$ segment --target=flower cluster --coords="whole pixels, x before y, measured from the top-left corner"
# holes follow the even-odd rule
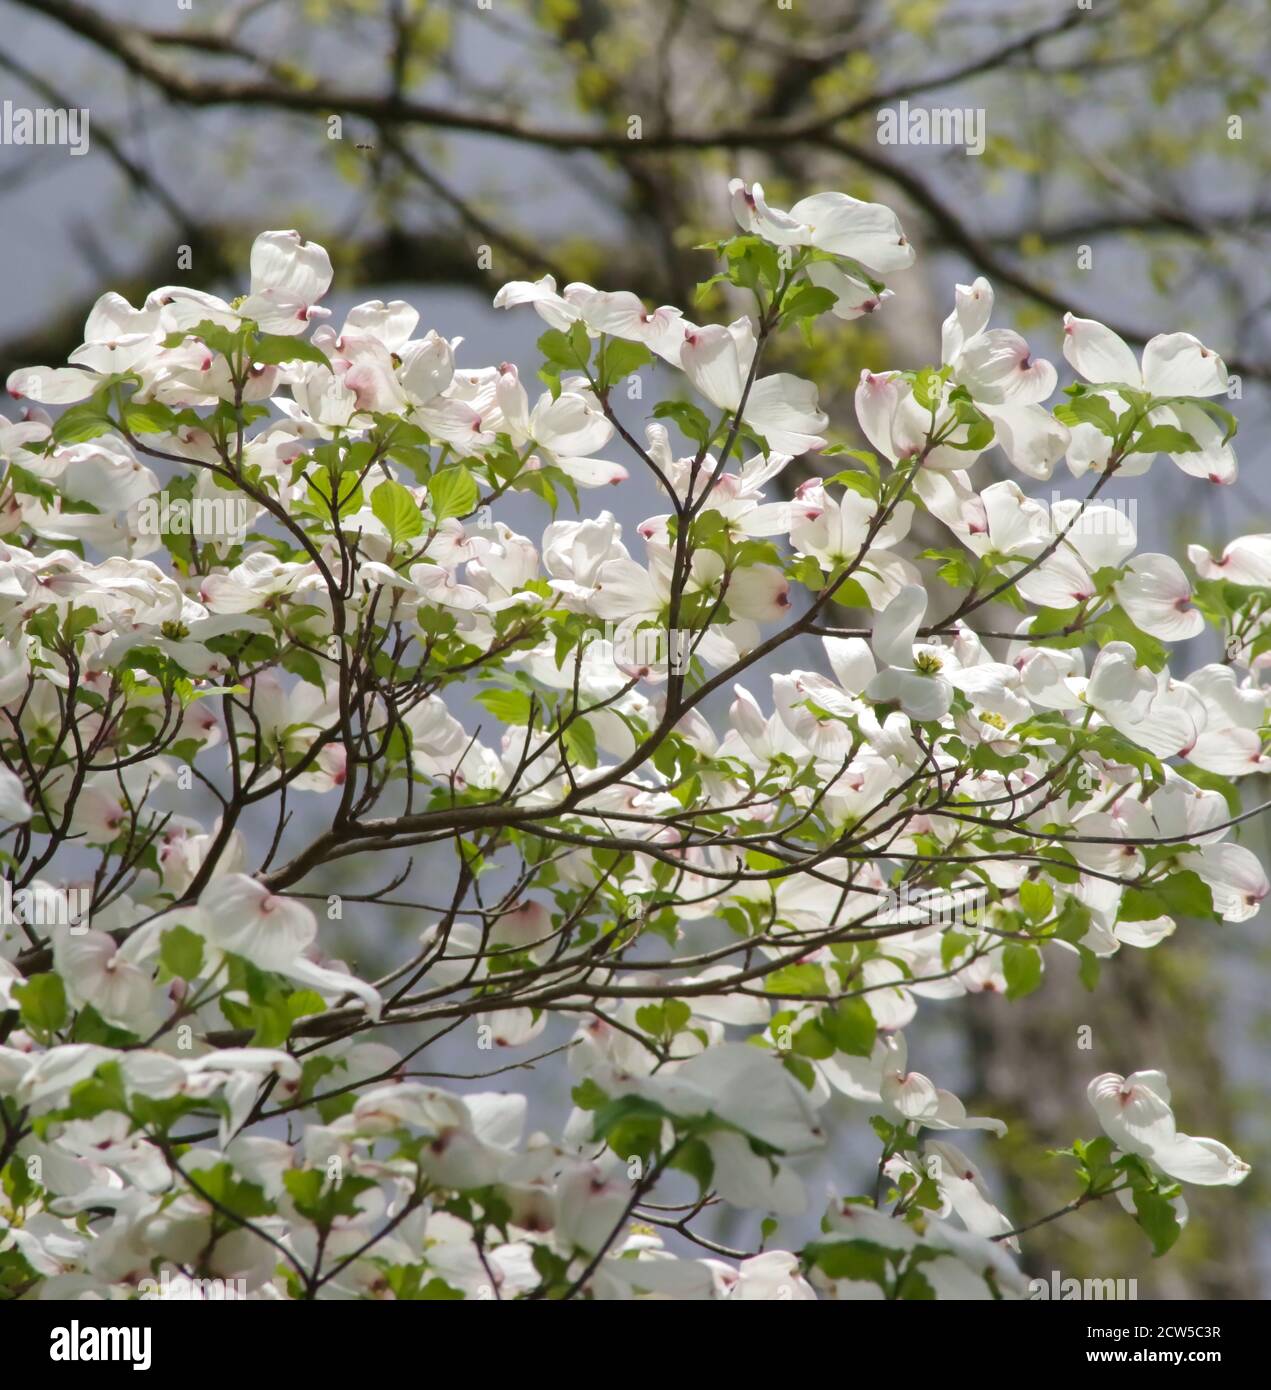
[[[242,298],[166,285],[136,308],[114,293],[101,297],[67,366],[14,372],[20,418],[0,425],[0,833],[6,875],[0,936],[0,1285],[4,1295],[129,1297],[161,1276],[233,1280],[258,1297],[741,1298],[1025,1296],[1014,1230],[947,1131],[1003,1131],[909,1063],[905,1031],[924,1002],[1037,990],[1052,951],[1074,953],[1088,983],[1120,949],[1158,946],[1180,920],[1239,922],[1257,913],[1269,879],[1240,839],[1240,778],[1266,770],[1271,536],[1241,536],[1215,556],[1140,554],[1132,518],[1097,495],[1165,455],[1196,478],[1229,483],[1236,469],[1222,360],[1184,332],[1152,338],[1141,357],[1101,324],[1067,317],[1062,352],[1080,379],[1051,407],[1059,373],[1011,329],[991,328],[992,286],[959,286],[936,365],[861,375],[855,413],[870,450],[836,444],[813,382],[760,367],[768,341],[791,326],[885,311],[914,252],[890,210],[826,192],[781,211],[735,180],[737,222],[710,292],[752,310],[721,326],[583,284],[512,282],[494,304],[542,316],[540,382],[530,389],[512,364],[475,367],[403,302],[359,304],[336,331],[320,303],[333,278],[326,251],[289,230],[259,236]],[[1085,1198],[1114,1194],[1161,1251],[1186,1219],[1179,1183],[1236,1184],[1248,1168],[1220,1142],[1178,1134],[1161,1074],[1093,1080],[1089,1100],[1106,1137],[1073,1145]],[[527,1132],[526,1096],[502,1089],[440,1088],[420,1068],[438,1037],[470,1038],[476,1082],[496,1048],[528,1064],[563,1019],[574,1110],[552,1133]],[[804,1175],[826,1141],[833,1097],[862,1103],[883,1146],[876,1191],[833,1190],[816,1236],[769,1248],[814,1205]],[[606,510],[557,515],[635,468],[655,480],[665,508],[629,532]],[[431,846],[428,874],[408,863],[384,890],[344,899],[329,866]],[[404,901],[426,920],[378,978],[362,978],[370,920]],[[650,366],[674,384],[640,428],[624,421],[620,387]],[[1085,500],[1047,504],[1025,490],[1060,463],[1093,482]],[[745,1250],[723,1248],[699,1227],[718,1203],[753,1215]],[[1168,645],[1215,630],[1223,658],[1173,675]],[[947,543],[918,553],[908,539],[921,512]],[[511,523],[545,504],[554,519],[533,539]],[[781,477],[804,454],[823,466],[791,490]],[[985,479],[996,448],[1024,482]],[[657,1191],[691,1193],[670,1216]]]

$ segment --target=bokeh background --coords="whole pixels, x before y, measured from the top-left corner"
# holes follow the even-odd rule
[[[827,188],[894,205],[920,255],[883,314],[787,345],[785,366],[817,380],[837,438],[857,444],[849,399],[861,367],[916,367],[934,359],[953,284],[985,273],[998,289],[998,315],[1058,362],[1062,311],[1103,319],[1136,343],[1161,330],[1190,330],[1223,355],[1240,380],[1240,479],[1224,489],[1183,477],[1165,461],[1113,492],[1136,508],[1141,548],[1171,550],[1271,527],[1271,208],[1267,78],[1271,71],[1271,9],[1260,0],[864,0],[260,0],[0,0],[0,100],[90,110],[90,152],[0,145],[0,369],[65,360],[95,296],[110,287],[138,300],[168,282],[241,293],[251,238],[263,228],[294,227],[329,247],[336,265],[335,318],[359,299],[405,297],[422,309],[423,326],[466,338],[461,362],[515,361],[532,378],[538,319],[489,307],[498,284],[547,272],[680,305],[696,317],[730,316],[723,301],[694,305],[694,286],[716,268],[696,245],[729,232],[728,177],[759,178],[776,206]],[[1095,1130],[1083,1085],[1098,1070],[1165,1069],[1186,1130],[1221,1137],[1255,1165],[1238,1192],[1190,1190],[1194,1219],[1174,1253],[1157,1263],[1127,1218],[1104,1203],[1030,1235],[1025,1261],[1032,1274],[1138,1278],[1140,1297],[1262,1298],[1271,1290],[1271,949],[1266,912],[1242,926],[1185,924],[1160,951],[1122,950],[1090,994],[1051,952],[1044,989],[1021,1009],[989,996],[927,1008],[910,1036],[915,1063],[1012,1126],[1006,1139],[972,1146],[1002,1203],[1020,1222],[1059,1207],[1073,1193],[1064,1164],[1043,1155]],[[880,145],[876,113],[900,103],[984,111],[986,149]],[[349,915],[327,948],[367,964],[421,927],[416,912],[361,922]],[[555,1061],[512,1077],[558,1125],[569,1085]],[[819,1176],[839,1193],[869,1188],[868,1153],[837,1147]],[[604,497],[628,527],[656,508],[639,486]],[[333,892],[388,875],[346,860]],[[1077,491],[1062,468],[1051,484],[1023,483],[1038,496]],[[425,1054],[437,1067],[460,1064],[453,1040]],[[1255,821],[1240,838],[1267,857],[1267,827]],[[977,463],[978,486],[1009,473],[1003,460]],[[542,519],[529,511],[500,518],[533,536]],[[1214,655],[1198,646],[1175,662],[1183,673]],[[1250,803],[1268,798],[1266,779],[1249,779]],[[1080,1026],[1093,1029],[1094,1050],[1077,1050]]]

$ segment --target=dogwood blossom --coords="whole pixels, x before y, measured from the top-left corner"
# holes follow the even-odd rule
[[[1266,770],[1271,543],[1260,533],[1174,557],[1144,552],[1114,490],[1164,452],[1202,479],[1235,476],[1222,360],[1185,333],[1153,337],[1140,358],[1103,326],[1071,317],[1049,331],[1081,378],[1053,405],[1059,372],[1011,329],[989,326],[995,292],[983,277],[960,287],[929,366],[865,369],[855,391],[857,436],[821,409],[818,382],[767,367],[772,338],[798,324],[821,334],[899,299],[878,277],[907,269],[915,252],[891,210],[828,191],[773,209],[759,185],[728,185],[741,234],[718,244],[726,322],[699,324],[624,290],[538,278],[504,285],[494,304],[541,317],[540,361],[481,365],[402,300],[354,305],[337,331],[320,304],[333,282],[327,252],[292,230],[257,237],[241,297],[165,285],[136,308],[113,292],[97,300],[68,366],[22,368],[8,379],[21,416],[0,426],[0,834],[0,1284],[37,1298],[128,1298],[162,1275],[236,1279],[252,1298],[737,1299],[1024,1298],[1018,1260],[1036,1223],[1115,1193],[1100,1219],[1135,1220],[1160,1251],[1186,1215],[1177,1184],[1237,1185],[1249,1168],[1219,1141],[1179,1134],[1161,1073],[1096,1076],[1087,1091],[1105,1138],[1074,1141],[1079,1194],[1058,1185],[1050,1214],[1001,1210],[1004,1121],[967,1112],[925,1026],[947,1005],[1024,1007],[1059,951],[1114,977],[1120,951],[1162,948],[1184,919],[1199,933],[1257,918],[1271,885],[1245,835],[1241,779]],[[644,471],[659,497],[653,514],[626,526],[587,495]],[[828,1207],[816,1179],[855,1106],[882,1152],[833,1164]],[[1101,493],[1047,502],[1028,490],[1063,458]],[[637,425],[617,387],[656,359],[659,399]],[[568,1083],[530,1106],[519,1076],[555,1066]],[[981,1131],[974,1163],[946,1134]],[[531,500],[551,521],[525,535]],[[996,452],[1016,471],[991,482]]]

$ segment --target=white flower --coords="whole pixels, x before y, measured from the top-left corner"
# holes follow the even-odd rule
[[[1123,1150],[1144,1157],[1169,1177],[1199,1185],[1235,1185],[1243,1181],[1250,1171],[1249,1166],[1217,1140],[1186,1135],[1176,1130],[1167,1080],[1160,1071],[1139,1071],[1127,1077],[1108,1072],[1091,1080],[1086,1093],[1105,1133]]]
[[[239,310],[242,316],[256,321],[265,332],[286,335],[300,334],[312,319],[326,317],[329,312],[316,306],[327,291],[332,280],[332,267],[327,251],[317,243],[307,242],[295,231],[263,232],[253,243],[250,260],[251,287]]]
[[[1190,850],[1181,857],[1181,862],[1187,867],[1194,869],[1210,888],[1213,894],[1215,908],[1223,920],[1236,922],[1250,919],[1259,913],[1261,904],[1271,891],[1271,883],[1257,856],[1246,847],[1232,843],[1209,844],[1198,850]]]
[[[536,445],[542,454],[541,462],[559,467],[583,487],[601,486],[625,481],[629,474],[623,466],[593,457],[613,438],[614,428],[596,402],[580,391],[564,390],[557,396],[544,392],[531,413],[528,409],[528,400],[515,368],[505,365],[498,378],[497,397],[505,427],[518,449],[530,444]]]
[[[744,421],[778,453],[795,456],[825,447],[823,432],[829,419],[819,408],[816,388],[812,383],[786,373],[759,378],[745,392],[757,345],[751,319],[741,318],[727,326],[711,325],[686,332],[680,363],[695,388],[715,406],[736,413],[745,393]]]
[[[954,309],[943,325],[942,360],[951,367],[953,380],[968,389],[976,403],[994,425],[996,440],[1012,463],[1028,476],[1049,479],[1055,462],[1063,456],[1070,439],[1069,431],[1040,405],[1053,391],[1058,377],[1051,362],[1034,357],[1025,340],[1012,330],[986,328],[995,302],[990,282],[980,276],[969,286],[957,285]]]
[[[1234,583],[1259,587],[1271,585],[1271,534],[1263,533],[1238,537],[1225,546],[1220,559],[1214,560],[1208,550],[1198,544],[1190,544],[1187,549],[1188,556],[1202,579],[1226,579]]]
[[[7,391],[16,399],[26,398],[48,404],[65,404],[86,400],[106,377],[138,368],[148,362],[158,351],[159,314],[148,309],[136,310],[119,294],[111,292],[97,300],[85,324],[85,342],[70,355],[71,366],[63,368],[33,367],[14,370],[7,380]]]
[[[915,654],[914,647],[918,629],[926,613],[927,597],[925,590],[917,586],[905,586],[876,619],[872,640],[873,652],[881,667],[864,691],[866,699],[881,702],[898,702],[905,713],[917,720],[939,719],[949,711],[953,697],[953,687],[948,678],[941,674],[941,658],[931,653]]]
[[[894,212],[882,205],[862,202],[840,192],[825,192],[801,199],[787,212],[768,208],[760,185],[747,186],[738,178],[729,183],[735,217],[743,230],[752,232],[777,245],[811,247],[853,260],[882,275],[913,265],[915,254]]]
[[[1227,392],[1228,374],[1221,358],[1188,333],[1158,334],[1147,343],[1140,362],[1121,337],[1099,322],[1065,314],[1064,357],[1086,381],[1097,387],[1117,417],[1129,404],[1116,387],[1148,392],[1157,398],[1170,398],[1174,403],[1152,409],[1146,424],[1171,426],[1196,440],[1197,449],[1172,452],[1173,460],[1185,473],[1219,483],[1231,483],[1236,477],[1236,459],[1218,424],[1204,409],[1176,397],[1209,397]],[[1112,440],[1094,424],[1082,423],[1074,427],[1068,460],[1071,471],[1078,475],[1091,468],[1102,470],[1109,460]],[[1127,477],[1142,474],[1151,466],[1153,454],[1136,452],[1125,457],[1118,470]]]
[[[1130,561],[1125,574],[1114,586],[1118,601],[1138,627],[1151,635],[1171,641],[1182,641],[1198,635],[1204,628],[1204,618],[1192,605],[1192,590],[1181,567],[1172,557],[1161,554],[1144,554]]]

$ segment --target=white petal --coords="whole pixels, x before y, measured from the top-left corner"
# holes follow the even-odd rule
[[[878,616],[873,629],[872,646],[876,658],[886,665],[911,669],[913,662],[913,646],[927,608],[927,593],[919,585],[906,585]]]
[[[879,204],[861,202],[843,193],[827,192],[802,199],[789,210],[791,218],[806,225],[809,243],[822,250],[854,259],[880,275],[912,266],[915,258],[914,250],[905,237],[898,218],[892,210]]]
[[[1143,354],[1143,375],[1145,384],[1154,396],[1211,396],[1226,392],[1228,385],[1227,371],[1221,358],[1192,335],[1186,333],[1159,334],[1148,341]]]
[[[1064,356],[1077,372],[1091,384],[1122,384],[1137,388],[1144,383],[1138,361],[1129,346],[1113,331],[1097,321],[1066,314],[1064,318]]]

